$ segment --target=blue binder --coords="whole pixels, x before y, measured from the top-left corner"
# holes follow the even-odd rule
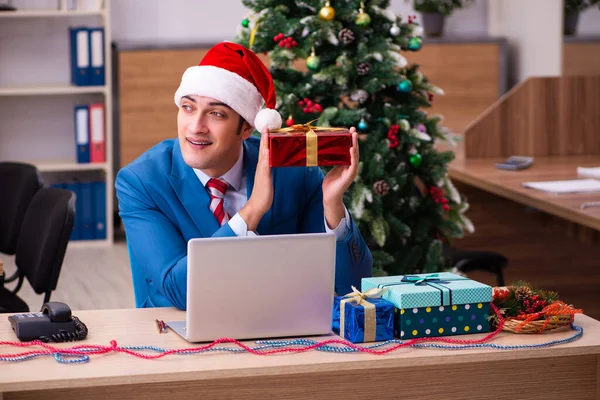
[[[89,86],[91,83],[90,70],[91,66],[90,43],[90,37],[89,30],[84,27],[79,27],[75,28],[69,28],[70,41],[71,67],[71,83],[78,86]]]
[[[90,163],[90,144],[89,121],[89,105],[77,105],[74,109],[74,121],[77,163]]]
[[[94,219],[94,197],[91,182],[78,182],[81,197],[80,220],[80,239],[85,240],[91,240],[95,238]]]
[[[76,195],[74,224],[72,233],[69,240],[75,241],[81,239],[80,228],[80,223],[81,215],[80,211],[82,208],[82,198],[80,194],[79,188],[79,184],[76,182],[70,182],[64,184],[65,189],[72,191]]]
[[[104,28],[98,26],[98,28],[89,28],[90,36],[90,44],[91,66],[90,72],[91,80],[91,85],[104,86],[105,84],[105,57]]]
[[[102,181],[92,182],[94,198],[94,206],[95,210],[94,215],[95,225],[95,239],[106,239],[106,182]]]

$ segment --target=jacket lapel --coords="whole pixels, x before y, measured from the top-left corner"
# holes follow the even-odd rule
[[[183,158],[178,140],[176,140],[172,152],[172,168],[170,173],[167,177],[177,196],[193,221],[204,237],[211,237],[219,227],[218,223],[214,215],[210,210],[210,199],[200,180],[194,172],[192,168],[186,164]]]
[[[260,145],[259,141],[249,139],[244,141],[244,162],[246,174],[247,190],[247,198],[249,199],[252,193],[254,183]],[[272,206],[262,218],[258,225],[257,230],[259,234],[265,234],[271,225],[273,210],[275,206],[275,195]],[[275,188],[276,171],[272,169],[272,175],[273,187]]]

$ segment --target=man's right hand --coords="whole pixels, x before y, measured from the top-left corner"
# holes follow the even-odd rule
[[[271,168],[269,164],[269,133],[267,127],[261,134],[261,139],[257,166],[256,170],[254,183],[251,196],[245,206],[239,211],[239,215],[243,218],[247,225],[248,231],[255,231],[261,219],[270,208],[273,201],[274,190],[273,189]]]

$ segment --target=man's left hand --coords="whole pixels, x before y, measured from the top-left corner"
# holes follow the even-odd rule
[[[359,154],[358,135],[354,127],[349,129],[352,134],[352,146],[350,149],[351,165],[347,166],[335,166],[325,177],[322,186],[325,217],[328,225],[331,229],[335,229],[339,224],[345,214],[345,210],[343,202],[343,198],[344,194],[348,189],[354,180],[358,172]]]

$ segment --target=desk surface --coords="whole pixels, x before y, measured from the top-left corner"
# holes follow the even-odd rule
[[[462,152],[462,146],[455,150],[456,157],[449,166],[449,173],[451,178],[486,191],[546,212],[561,218],[595,229],[600,231],[600,207],[595,207],[580,209],[581,203],[591,201],[600,201],[600,193],[553,194],[523,187],[522,182],[576,179],[583,178],[577,175],[577,167],[593,167],[600,166],[600,156],[570,156],[536,157],[534,163],[530,168],[519,171],[509,171],[496,169],[495,164],[504,160],[500,158],[465,159]]]
[[[410,369],[443,367],[444,369],[457,370],[456,366],[465,363],[488,363],[491,371],[497,363],[514,361],[520,363],[552,357],[579,357],[584,355],[597,358],[600,354],[600,322],[583,315],[577,315],[575,323],[585,329],[582,337],[568,344],[543,349],[525,350],[496,350],[483,348],[468,350],[402,349],[384,356],[361,354],[335,354],[315,351],[299,354],[286,354],[266,356],[247,354],[215,353],[196,355],[175,355],[156,360],[143,360],[124,354],[93,356],[87,364],[70,365],[60,364],[50,357],[12,364],[3,363],[0,367],[0,393],[39,390],[169,382],[198,381],[217,379],[254,378],[300,374],[342,373],[351,371],[401,367]],[[87,340],[76,344],[108,345],[113,338],[120,346],[153,345],[168,348],[193,347],[175,333],[159,334],[154,323],[156,318],[168,321],[184,319],[185,313],[171,308],[155,309],[79,311],[74,313],[88,326],[90,332]],[[532,344],[569,336],[574,332],[566,329],[560,332],[542,335],[519,335],[502,332],[493,342],[500,344]],[[5,315],[0,324],[0,341],[16,341]],[[2,346],[0,352],[4,354],[18,352],[25,349]],[[463,339],[480,338],[482,334],[459,337]],[[74,344],[64,343],[58,347],[70,347]]]

